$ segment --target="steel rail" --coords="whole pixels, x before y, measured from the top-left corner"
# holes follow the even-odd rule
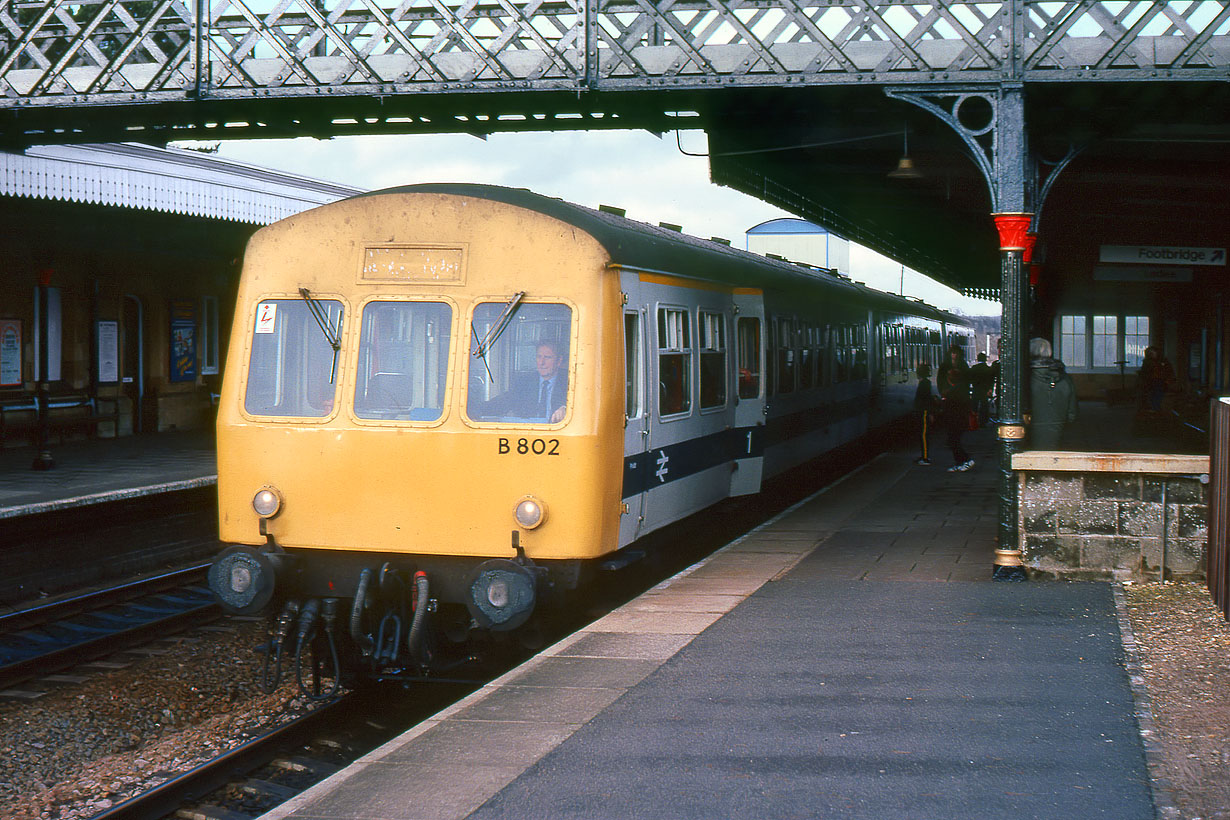
[[[22,609],[0,615],[0,636],[57,620],[115,603],[204,580],[210,564],[202,563],[182,568],[165,573],[122,583],[105,589],[92,591],[44,602]]]
[[[60,601],[36,608],[42,620],[32,621],[34,609],[8,615],[6,620],[20,621],[23,617],[29,626],[0,633],[0,658],[4,657],[4,643],[8,644],[7,658],[0,662],[0,689],[10,688],[25,681],[127,649],[219,617],[222,612],[211,596],[170,598],[163,593],[199,576],[204,570],[198,566],[188,569]],[[79,618],[84,622],[73,623],[69,618]],[[119,613],[105,610],[121,607]]]
[[[92,818],[92,820],[158,820],[174,813],[187,801],[198,799],[223,786],[237,777],[271,761],[282,747],[299,744],[322,724],[332,719],[357,698],[351,694],[322,705],[305,715],[301,716],[163,783],[151,790],[135,796]]]

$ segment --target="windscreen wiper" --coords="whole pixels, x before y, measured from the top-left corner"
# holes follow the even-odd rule
[[[337,327],[334,328],[319,300],[311,296],[310,292],[307,288],[301,287],[298,292],[307,305],[311,314],[316,321],[323,334],[333,351],[333,357],[329,381],[330,385],[335,382],[337,366],[340,349],[340,334],[342,318],[339,313]]]
[[[524,290],[516,293],[510,298],[496,323],[490,328],[484,337],[478,344],[472,355],[481,358],[485,361],[486,354],[505,329],[525,295]],[[477,339],[477,333],[472,324],[472,333]]]

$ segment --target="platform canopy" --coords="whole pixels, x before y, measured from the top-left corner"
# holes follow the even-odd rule
[[[713,180],[770,202],[887,255],[960,290],[994,296],[1000,285],[998,246],[987,184],[967,145],[950,125],[922,107],[888,96],[883,88],[850,87],[749,93],[734,91],[707,101],[720,107],[705,112]],[[1230,223],[1230,200],[1225,193],[1225,180],[1230,179],[1230,86],[1190,82],[1182,85],[1078,84],[1030,85],[1025,88],[1027,137],[1036,165],[1027,171],[1026,186],[1040,191],[1051,168],[1074,151],[1072,161],[1056,177],[1040,213],[1038,254],[1047,276],[1063,276],[1068,269],[1087,268],[1097,257],[1097,244],[1222,245]],[[968,129],[990,128],[990,112],[973,104],[961,107],[961,118]],[[890,177],[907,153],[916,175]],[[990,152],[991,131],[980,139]]]

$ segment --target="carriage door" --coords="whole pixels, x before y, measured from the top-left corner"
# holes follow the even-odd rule
[[[646,398],[647,351],[645,333],[645,311],[633,301],[623,314],[624,338],[625,414],[623,487],[622,496],[623,511],[620,518],[620,547],[636,539],[644,518],[644,506],[647,489],[644,485],[641,463],[647,456],[649,415]]]
[[[766,419],[765,368],[765,329],[763,295],[759,291],[752,293],[736,293],[733,297],[735,309],[735,362],[738,388],[735,412],[735,430],[737,437],[733,447],[736,460],[736,468],[731,476],[731,496],[759,493],[762,478],[765,423]]]

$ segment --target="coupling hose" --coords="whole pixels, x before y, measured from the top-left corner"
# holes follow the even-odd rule
[[[366,604],[368,591],[372,577],[372,569],[364,568],[361,572],[350,616],[349,630],[352,639],[360,651],[363,657],[370,657],[373,650],[373,640],[371,636],[362,632],[362,615]]]
[[[407,645],[411,658],[421,663],[420,650],[423,639],[424,626],[429,604],[429,582],[426,573],[420,570],[414,576],[415,593],[414,612],[412,621],[407,638]]]

